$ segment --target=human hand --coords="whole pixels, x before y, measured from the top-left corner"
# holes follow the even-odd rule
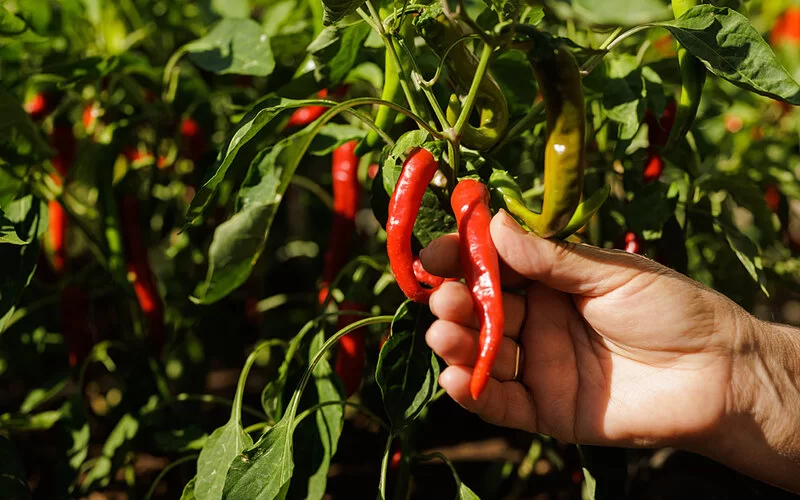
[[[457,402],[492,423],[547,434],[568,442],[622,446],[679,446],[693,450],[707,442],[731,409],[732,385],[740,345],[753,328],[753,318],[727,298],[645,258],[622,252],[541,239],[522,230],[509,216],[502,212],[492,220],[491,232],[503,265],[503,286],[523,289],[526,295],[504,294],[505,335],[488,387],[476,402],[469,395],[469,381],[477,350],[478,326],[467,286],[457,282],[444,283],[431,297],[430,308],[439,319],[427,332],[428,345],[450,365],[440,376],[440,383]],[[425,268],[436,275],[458,277],[458,235],[447,235],[430,244],[420,255]],[[517,342],[522,350],[521,378],[513,381]]]

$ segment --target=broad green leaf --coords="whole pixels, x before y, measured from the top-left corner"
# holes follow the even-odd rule
[[[244,19],[249,17],[250,13],[250,4],[249,0],[211,0],[211,9],[216,13],[222,17],[227,18]]]
[[[316,64],[314,68],[314,75],[317,80],[327,82],[331,85],[335,85],[341,82],[358,62],[358,56],[371,29],[365,22],[359,20],[352,24],[327,26],[308,47],[307,50]]]
[[[324,11],[323,25],[328,26],[340,20],[346,16],[354,13],[356,9],[364,3],[364,0],[322,0]]]
[[[226,478],[232,460],[246,448],[252,446],[253,442],[249,434],[244,431],[241,422],[242,403],[247,378],[260,350],[264,347],[263,342],[253,350],[248,357],[241,371],[229,419],[225,425],[215,430],[207,440],[201,451],[197,461],[197,476],[195,488],[195,497],[201,500],[221,500]]]
[[[182,492],[182,494],[179,500],[195,500],[194,488],[196,483],[196,475],[186,484]]]
[[[196,425],[188,425],[179,429],[171,429],[153,432],[153,441],[160,450],[171,452],[184,453],[190,451],[194,451],[201,450],[207,441],[209,437],[202,428]]]
[[[245,282],[263,249],[265,239],[280,200],[276,199],[271,203],[251,204],[217,227],[209,251],[209,267],[205,282],[199,285],[192,300],[204,304],[210,304],[219,300]]]
[[[233,417],[223,426],[215,430],[209,437],[202,449],[198,458],[197,474],[194,493],[196,498],[200,500],[207,499],[221,499],[227,472],[231,462],[241,451],[253,444],[251,437],[242,428],[239,415]]]
[[[669,186],[662,183],[651,183],[639,190],[626,208],[626,222],[629,229],[643,236],[647,240],[658,239],[661,235],[663,225],[673,216],[676,198],[668,198]]]
[[[480,497],[476,494],[464,483],[459,481],[458,490],[458,495],[459,499],[464,500],[480,500]]]
[[[293,415],[286,414],[275,426],[271,428],[252,446],[233,459],[226,478],[222,499],[229,500],[249,499],[254,500],[268,500],[285,498],[289,487],[294,468],[292,440],[294,427],[292,421]]]
[[[23,233],[27,240],[33,239],[30,244],[18,245],[6,243],[0,243],[0,333],[4,330],[5,324],[9,317],[9,311],[14,308],[32,279],[37,264],[40,251],[39,240],[33,237],[39,233],[41,207],[41,201],[30,196],[24,205],[28,207],[22,219],[26,227]],[[10,212],[6,214],[14,223],[18,220],[15,213]],[[21,231],[18,225],[17,232]],[[16,206],[21,205],[15,201]]]
[[[17,453],[14,445],[10,437],[0,434],[0,491],[2,491],[3,497],[12,500],[25,500],[31,498],[26,475],[21,461]]]
[[[255,105],[240,121],[238,127],[221,151],[220,158],[214,166],[209,169],[204,180],[195,197],[192,201],[187,213],[187,219],[192,223],[199,223],[199,218],[210,204],[220,185],[226,177],[231,166],[241,162],[240,156],[245,148],[252,143],[256,143],[262,137],[267,134],[274,133],[277,127],[276,117],[283,111],[311,104],[319,104],[319,100],[311,100],[299,101],[268,96]]]
[[[795,105],[800,105],[800,86],[777,60],[775,55],[758,31],[749,23],[748,19],[730,8],[720,8],[709,5],[701,5],[692,8],[678,19],[658,24],[669,30],[679,43],[689,52],[703,62],[709,71],[744,89],[772,98],[782,100]]]
[[[303,450],[294,459],[294,472],[288,497],[300,499],[320,499],[325,495],[328,473],[333,455],[335,455],[343,424],[344,412],[342,405],[335,404],[322,407],[318,409],[301,423],[297,425],[298,430],[294,434],[294,449]],[[303,403],[310,406],[324,403],[342,401],[344,397],[329,362],[323,358],[317,365],[313,372],[314,391],[309,391],[304,395]],[[319,351],[325,340],[324,330],[320,330],[315,336],[309,348],[309,359],[313,358]]]
[[[553,9],[560,18],[576,17],[585,23],[593,25],[626,26],[633,26],[649,22],[672,18],[671,9],[659,0],[638,0],[634,2],[627,0],[608,0],[601,2],[594,0],[548,0],[547,5]]]
[[[624,140],[631,139],[637,132],[645,110],[644,95],[644,85],[639,64],[635,57],[626,53],[608,60],[608,78],[604,86],[606,90],[603,96],[602,105],[607,112],[608,118],[620,124],[620,138]]]
[[[389,417],[394,431],[402,429],[417,417],[436,392],[439,369],[438,361],[424,339],[426,331],[433,321],[433,317],[427,307],[406,300],[397,311],[391,326],[391,335],[380,351],[375,377],[380,388],[385,409]]]
[[[48,40],[42,37],[30,29],[25,21],[11,13],[4,7],[0,4],[0,47],[6,46],[9,41],[18,42],[40,43]]]
[[[41,431],[50,429],[61,419],[62,415],[61,411],[57,410],[50,410],[31,415],[15,415],[8,413],[0,415],[0,430],[35,431]]]
[[[189,53],[190,59],[205,70],[220,74],[236,74],[260,76],[268,76],[275,69],[275,62],[270,46],[269,38],[260,25],[251,19],[223,19],[204,37],[188,44],[182,49]]]
[[[752,279],[757,283],[764,294],[769,298],[769,293],[766,286],[767,280],[763,267],[763,263],[760,250],[755,243],[730,224],[723,226],[715,224],[713,229],[723,234],[727,243]]]

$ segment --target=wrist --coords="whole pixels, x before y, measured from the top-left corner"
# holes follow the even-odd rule
[[[736,321],[738,325],[731,350],[731,374],[726,401],[725,413],[698,451],[739,471],[775,485],[795,491],[800,491],[800,389],[796,382],[800,377],[800,331],[781,325],[761,321],[739,310]]]

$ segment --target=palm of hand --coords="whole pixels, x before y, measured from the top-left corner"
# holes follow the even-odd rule
[[[730,360],[714,328],[715,306],[702,296],[708,291],[700,289],[689,295],[679,279],[659,276],[660,280],[673,279],[681,295],[673,295],[663,281],[657,285],[659,297],[652,297],[652,283],[646,275],[640,279],[648,283],[631,283],[596,297],[574,297],[538,284],[531,285],[526,298],[527,314],[520,332],[519,342],[524,352],[523,383],[529,392],[534,425],[531,429],[565,440],[592,444],[625,443],[635,446],[649,446],[673,443],[677,437],[698,436],[724,415],[726,390],[731,372]],[[669,311],[680,311],[679,315],[670,315]],[[709,329],[697,328],[706,323]]]

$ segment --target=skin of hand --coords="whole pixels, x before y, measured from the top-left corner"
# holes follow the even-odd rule
[[[706,455],[742,472],[791,490],[800,491],[800,336],[795,329],[760,322],[724,296],[646,258],[624,252],[543,239],[526,232],[503,211],[492,220],[491,233],[501,259],[503,287],[524,293],[504,292],[505,336],[488,387],[476,402],[469,395],[470,370],[476,356],[479,327],[467,287],[459,282],[445,282],[432,295],[429,306],[438,319],[426,334],[427,343],[449,365],[438,381],[454,400],[490,423],[546,434],[565,441],[606,446],[647,447],[673,446]],[[458,236],[453,233],[433,242],[419,255],[426,270],[439,276],[458,277]],[[517,342],[522,350],[520,381],[513,380]]]

